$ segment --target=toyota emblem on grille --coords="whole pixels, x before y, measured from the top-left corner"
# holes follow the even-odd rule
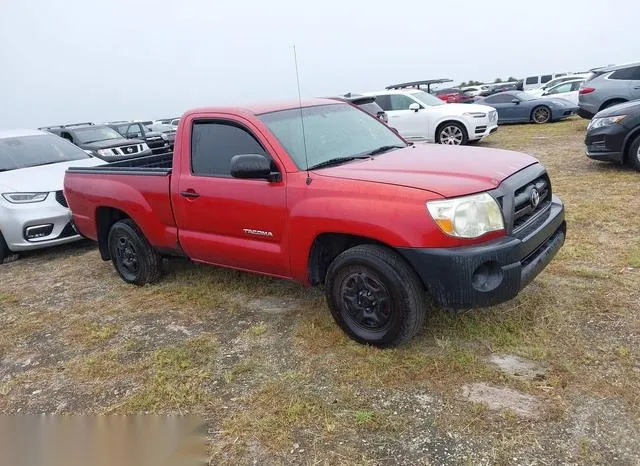
[[[133,149],[130,147],[129,147],[126,149],[128,153],[132,153]]]
[[[540,202],[540,195],[537,189],[533,188],[531,192],[530,199],[530,203],[533,209],[537,208]]]

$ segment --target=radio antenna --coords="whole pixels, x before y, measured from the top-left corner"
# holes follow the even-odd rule
[[[296,72],[297,89],[298,93],[299,107],[302,133],[304,154],[305,158],[305,166],[307,174],[306,183],[308,186],[312,181],[310,177],[308,159],[306,139],[305,129],[302,104],[300,83],[297,56],[295,43],[293,46],[294,60]]]

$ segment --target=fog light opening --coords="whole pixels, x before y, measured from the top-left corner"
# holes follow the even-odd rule
[[[494,290],[502,283],[503,277],[503,271],[501,266],[495,261],[488,261],[477,267],[472,276],[472,285],[477,291],[486,292]]]
[[[31,241],[37,240],[48,236],[52,233],[54,226],[53,224],[48,224],[42,225],[33,226],[25,228],[24,236],[26,240]]]

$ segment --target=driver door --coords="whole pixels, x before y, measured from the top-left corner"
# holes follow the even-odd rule
[[[376,97],[376,101],[387,113],[389,126],[397,129],[401,136],[408,140],[423,140],[429,138],[428,110],[408,96],[401,94],[390,94]],[[414,103],[419,106],[418,111],[408,108]]]
[[[517,98],[512,94],[508,93],[502,93],[490,97],[486,99],[486,103],[497,110],[499,119],[499,123],[518,121],[518,116],[519,104],[513,103],[513,100]]]

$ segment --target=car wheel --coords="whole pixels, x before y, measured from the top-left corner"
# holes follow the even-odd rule
[[[1,232],[0,234],[0,264],[4,263],[5,259],[9,257],[11,253]]]
[[[448,122],[443,124],[438,128],[436,136],[436,142],[440,144],[451,145],[463,145],[467,143],[468,139],[466,129],[460,123]]]
[[[640,136],[637,136],[630,145],[628,153],[626,159],[632,167],[636,170],[640,171]]]
[[[114,267],[118,273],[126,282],[141,286],[158,280],[161,274],[161,265],[162,261],[160,255],[153,249],[135,223],[128,218],[117,222],[111,227],[108,238],[109,253]]]
[[[358,342],[383,347],[390,347],[398,345],[410,339],[420,331],[424,325],[427,308],[424,287],[411,267],[395,252],[379,245],[359,245],[343,252],[330,265],[325,283],[325,292],[327,301],[334,320],[350,337]]]
[[[551,118],[551,111],[548,107],[544,106],[539,106],[534,108],[532,112],[532,119],[535,123],[542,124],[549,122]]]

